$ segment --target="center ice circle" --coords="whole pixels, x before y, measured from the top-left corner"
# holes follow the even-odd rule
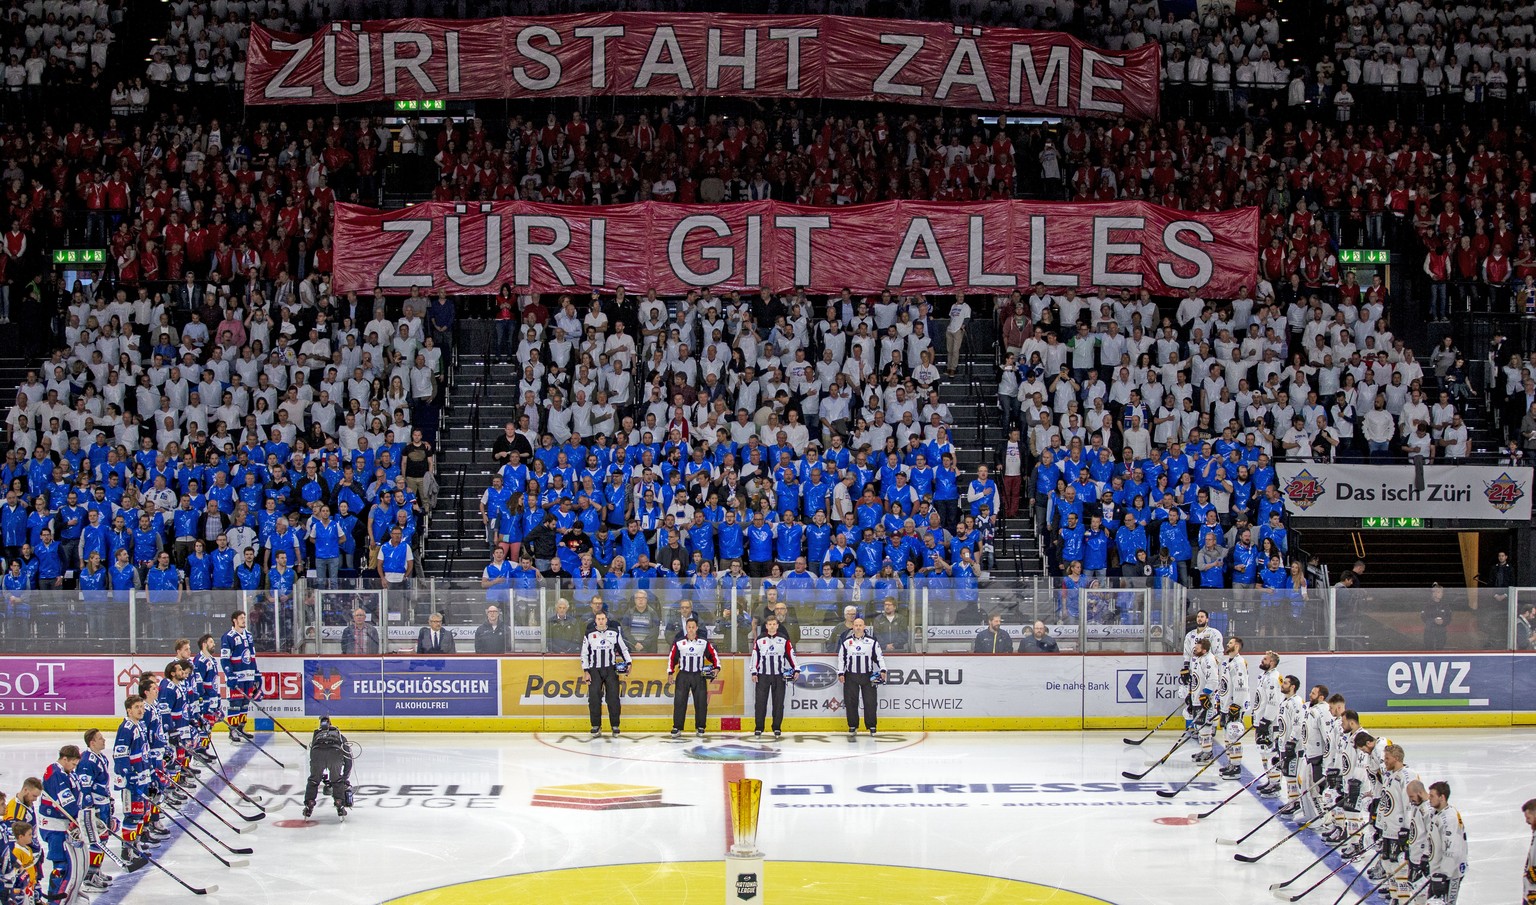
[[[1105,900],[1037,883],[953,871],[861,864],[768,860],[763,883],[768,899],[805,905],[913,905],[943,901],[982,905],[1113,905]],[[670,905],[718,905],[724,898],[725,880],[722,861],[607,865],[513,875],[435,888],[387,900],[386,905],[497,905],[512,901],[535,901],[543,905],[612,905],[616,897],[639,902],[664,902]]]

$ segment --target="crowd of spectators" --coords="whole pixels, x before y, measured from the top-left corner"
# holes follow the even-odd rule
[[[107,91],[102,81],[115,50],[115,29],[121,23],[127,4],[121,0],[47,0],[12,2],[0,17],[0,47],[4,48],[0,63],[5,92],[2,106],[9,119],[21,118],[28,105],[37,102],[43,92],[63,92],[72,90]]]
[[[0,324],[12,320],[37,368],[9,410],[6,483],[29,527],[5,532],[8,560],[23,564],[17,589],[85,584],[90,551],[108,572],[124,550],[142,588],[168,552],[180,586],[236,587],[227,567],[207,574],[182,529],[191,523],[210,556],[221,529],[254,531],[254,561],[275,569],[276,534],[305,532],[287,565],[326,581],[359,569],[393,587],[417,571],[407,552],[430,502],[431,454],[456,311],[452,301],[414,297],[386,306],[329,291],[331,208],[336,199],[380,203],[390,174],[430,173],[416,197],[527,199],[567,204],[774,199],[824,205],[891,199],[1138,198],[1195,210],[1261,205],[1261,256],[1251,291],[1226,300],[1033,291],[994,301],[1004,354],[998,484],[958,469],[937,385],[962,351],[971,302],[898,297],[709,296],[659,299],[643,287],[581,301],[500,294],[487,308],[523,401],[483,515],[503,559],[487,569],[490,595],[524,586],[533,572],[566,572],[578,608],[603,586],[630,599],[655,580],[688,592],[714,620],[723,598],[711,584],[739,574],[800,604],[833,589],[868,600],[926,581],[968,604],[992,533],[1032,498],[1055,573],[1173,578],[1236,586],[1288,571],[1284,530],[1271,527],[1273,459],[1458,461],[1477,454],[1465,407],[1487,406],[1511,461],[1536,444],[1536,374],[1513,339],[1466,356],[1449,340],[1421,362],[1389,323],[1389,288],[1340,264],[1339,247],[1391,248],[1421,287],[1425,319],[1447,323],[1454,312],[1523,310],[1536,269],[1525,79],[1531,39],[1523,10],[1469,4],[1333,5],[1327,43],[1297,62],[1274,12],[1239,17],[1210,8],[1177,18],[1148,3],[954,3],[956,20],[1068,30],[1112,49],[1156,40],[1164,46],[1164,119],[1019,126],[962,111],[686,98],[507,109],[506,115],[435,120],[258,111],[240,121],[199,114],[176,89],[240,84],[248,22],[303,32],[330,18],[470,13],[403,2],[179,2],[141,80],[122,71],[105,116],[7,124],[0,153]],[[5,73],[14,111],[39,92],[102,74],[122,12],[116,4],[15,4],[0,22],[16,59]],[[61,245],[103,245],[109,258],[101,280],[62,287],[43,255]],[[79,538],[122,513],[128,535],[146,515],[155,538],[85,550]],[[933,13],[915,3],[844,3],[810,11],[913,17]],[[336,557],[315,549],[317,505],[349,529]],[[1258,571],[1234,564],[1246,518]],[[508,12],[582,12],[596,4],[552,3]]]
[[[909,588],[936,590],[944,600],[974,602],[996,522],[1000,494],[985,465],[963,474],[950,432],[953,418],[936,387],[959,366],[972,317],[968,302],[956,297],[936,319],[929,299],[917,296],[843,297],[813,300],[800,295],[753,297],[696,293],[677,300],[627,294],[595,295],[581,307],[563,297],[552,314],[532,299],[519,302],[508,290],[498,306],[516,330],[515,362],[523,405],[492,448],[497,469],[481,502],[481,516],[494,547],[482,578],[488,600],[510,602],[514,618],[532,623],[537,588],[553,579],[576,607],[613,605],[623,627],[654,627],[683,607],[719,630],[761,617],[746,601],[784,602],[804,619],[840,620],[839,600],[875,601]]]
[[[1008,439],[1003,450],[1002,513],[1005,519],[1030,506],[1054,572],[1071,588],[1165,579],[1206,588],[1286,590],[1303,585],[1303,569],[1289,543],[1288,517],[1274,462],[1465,462],[1473,457],[1473,434],[1463,410],[1483,396],[1524,419],[1519,437],[1481,459],[1519,465],[1536,444],[1536,373],[1497,338],[1483,369],[1488,385],[1473,379],[1465,357],[1447,335],[1424,364],[1391,331],[1383,314],[1384,292],[1378,281],[1363,291],[1349,278],[1333,303],[1263,282],[1235,299],[1205,300],[1192,293],[1166,315],[1149,299],[1035,290],[998,301],[1005,359],[997,394]]]
[[[408,573],[436,492],[432,432],[441,395],[443,315],[452,323],[452,302],[407,298],[394,319],[380,305],[301,292],[252,279],[236,283],[188,274],[184,295],[151,294],[144,285],[98,292],[76,287],[67,300],[63,344],[18,387],[6,418],[8,441],[0,474],[6,490],[0,520],[7,565],[5,638],[13,644],[85,630],[86,624],[65,624],[62,597],[32,592],[78,590],[83,600],[125,602],[133,591],[144,592],[152,633],[172,614],[210,615],[201,591],[255,591],[252,626],[270,644],[281,620],[291,627],[295,586],[307,572],[317,587],[333,586],[345,575],[398,581],[395,570]]]

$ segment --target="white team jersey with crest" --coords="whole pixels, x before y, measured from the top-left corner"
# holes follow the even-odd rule
[[[1294,694],[1288,697],[1283,696],[1279,708],[1279,739],[1281,744],[1294,744],[1300,749],[1304,738],[1305,708],[1299,696]]]
[[[1407,786],[1419,778],[1417,772],[1406,766],[1398,770],[1387,772],[1384,777],[1383,792],[1379,797],[1376,824],[1383,837],[1396,839],[1400,831],[1408,826],[1413,806],[1407,796]]]
[[[1221,703],[1224,710],[1234,705],[1246,712],[1254,708],[1250,688],[1250,677],[1246,659],[1240,655],[1228,658],[1223,665],[1223,686],[1221,690]]]
[[[1259,677],[1254,684],[1255,705],[1254,710],[1255,719],[1267,720],[1273,723],[1279,720],[1283,696],[1280,690],[1278,668],[1265,671],[1261,670]]]
[[[1467,865],[1467,837],[1465,825],[1458,810],[1447,803],[1445,807],[1438,811],[1431,810],[1429,819],[1430,851],[1430,872],[1445,874],[1448,878],[1456,879],[1465,876]]]
[[[1219,692],[1222,680],[1221,668],[1214,654],[1208,653],[1204,656],[1192,659],[1190,668],[1192,680],[1191,691],[1193,695],[1198,696],[1201,691],[1207,690],[1213,693]]]
[[[1328,752],[1329,738],[1328,731],[1331,718],[1326,703],[1318,703],[1306,708],[1301,748],[1303,756],[1309,758],[1323,758]]]
[[[1184,659],[1191,662],[1195,660],[1194,645],[1197,640],[1205,639],[1209,642],[1209,650],[1214,654],[1224,650],[1224,643],[1222,633],[1213,627],[1208,626],[1190,630],[1184,639],[1183,654]]]

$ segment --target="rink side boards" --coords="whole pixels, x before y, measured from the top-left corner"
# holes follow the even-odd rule
[[[353,731],[586,731],[586,687],[574,658],[533,656],[428,658],[406,655],[389,658],[267,656],[262,659],[266,714],[252,713],[262,729],[273,715],[292,731],[310,731],[324,714]],[[1175,710],[1180,699],[1179,656],[1131,654],[996,655],[890,655],[887,685],[879,687],[881,729],[889,732],[1151,728]],[[1487,727],[1536,725],[1536,655],[1441,652],[1283,655],[1281,671],[1343,694],[1371,727]],[[128,688],[142,673],[165,666],[157,657],[0,657],[0,730],[78,731],[117,723]],[[786,731],[833,732],[847,729],[834,658],[822,654],[801,657],[802,675],[786,692]],[[670,729],[672,696],[662,657],[642,657],[624,681],[624,728],[635,733]],[[710,730],[728,732],[750,727],[753,693],[746,658],[730,656],[710,690]],[[1257,675],[1258,655],[1248,654],[1249,666]]]

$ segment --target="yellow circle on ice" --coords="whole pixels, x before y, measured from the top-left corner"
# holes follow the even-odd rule
[[[968,905],[1109,905],[1102,899],[1035,883],[969,873],[906,867],[770,860],[766,864],[764,882],[765,899],[774,905],[912,905],[941,902],[962,902]],[[724,861],[606,865],[512,875],[441,887],[390,899],[384,905],[494,905],[522,901],[551,905],[614,905],[618,903],[665,903],[669,905],[720,905],[725,899]]]

